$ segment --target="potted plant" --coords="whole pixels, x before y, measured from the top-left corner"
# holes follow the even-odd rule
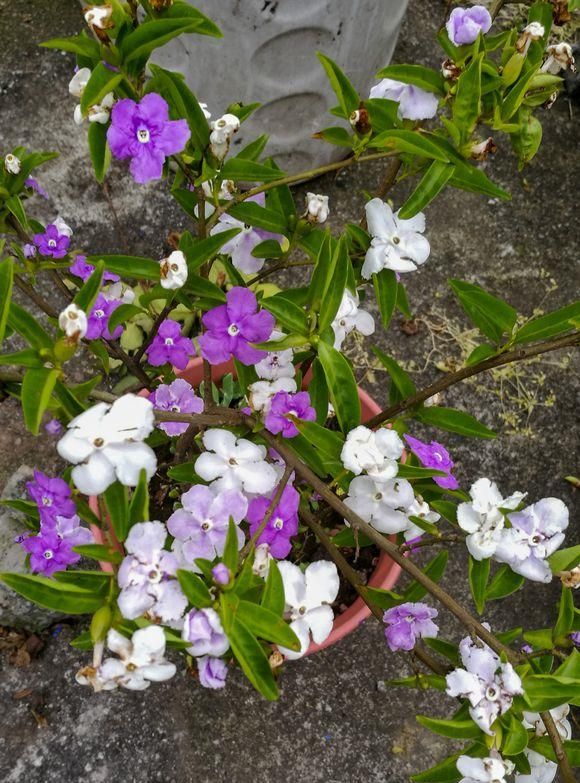
[[[28,488],[30,501],[17,501],[31,528],[22,538],[32,574],[1,574],[4,583],[44,607],[92,617],[73,645],[92,654],[76,679],[98,691],[145,688],[174,676],[173,648],[206,688],[222,688],[235,665],[267,699],[276,699],[282,666],[340,636],[338,614],[358,597],[383,625],[390,650],[408,652],[423,670],[400,684],[441,688],[461,702],[451,720],[421,719],[433,731],[469,741],[464,750],[419,776],[420,781],[527,781],[561,774],[570,783],[579,752],[565,715],[579,699],[578,651],[580,621],[571,590],[580,582],[578,547],[564,547],[569,511],[559,498],[528,499],[518,490],[505,495],[485,476],[462,490],[444,444],[416,439],[413,422],[475,438],[496,436],[469,412],[441,406],[440,392],[483,371],[580,343],[578,302],[546,315],[525,318],[504,300],[477,285],[452,279],[453,292],[482,337],[465,366],[421,390],[393,357],[374,349],[390,377],[389,406],[379,411],[359,388],[344,345],[353,331],[369,339],[378,328],[364,304],[373,296],[386,330],[396,309],[409,315],[404,276],[418,273],[431,254],[423,209],[447,186],[505,200],[508,195],[477,165],[495,146],[492,136],[482,140],[482,126],[508,137],[523,166],[538,150],[542,132],[535,110],[556,99],[561,69],[574,64],[567,44],[549,44],[554,6],[537,1],[524,24],[495,31],[486,8],[454,9],[439,37],[447,58],[441,71],[416,65],[386,67],[368,98],[359,95],[340,66],[323,54],[318,56],[336,94],[341,125],[319,130],[318,138],[351,150],[348,159],[289,175],[263,155],[263,135],[238,150],[232,143],[253,107],[236,104],[212,123],[180,75],[148,62],[153,50],[182,34],[219,35],[215,23],[185,2],[149,2],[87,7],[85,16],[91,32],[45,44],[76,53],[78,67],[69,89],[80,100],[75,117],[86,125],[96,180],[103,181],[112,158],[125,161],[137,185],[165,177],[193,227],[171,238],[173,250],[162,260],[124,255],[80,255],[62,218],[45,227],[31,216],[28,202],[40,188],[32,173],[52,155],[16,148],[5,155],[0,185],[2,227],[9,233],[0,267],[2,337],[15,332],[28,346],[2,355],[2,384],[21,400],[24,422],[37,434],[47,411],[51,430],[62,428],[56,450],[69,465],[61,478],[37,473]],[[311,192],[299,206],[288,186],[313,175],[381,159],[387,163],[381,192],[368,200],[362,218],[334,236],[324,228],[331,206],[326,195]],[[486,603],[517,591],[525,579],[545,583],[561,580],[555,626],[497,635],[482,619]],[[450,544],[465,545],[476,616],[440,585]],[[113,361],[118,383],[111,391],[96,374],[80,384],[71,383],[68,362],[80,350],[93,354],[108,375]],[[468,633],[460,642],[438,638],[437,609],[423,600],[428,595],[456,617]],[[10,297],[14,286],[45,312],[48,327]],[[276,273],[297,266],[305,273],[283,289],[273,283]],[[36,289],[40,274],[53,280],[58,307]],[[397,185],[410,178],[415,187],[400,206]],[[435,552],[423,570],[413,556],[418,548]],[[393,591],[399,568],[412,578],[405,590]],[[101,569],[78,567],[82,557],[101,564]],[[397,211],[384,198],[394,194]]]

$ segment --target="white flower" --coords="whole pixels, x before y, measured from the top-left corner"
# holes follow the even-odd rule
[[[101,124],[105,124],[108,122],[110,115],[110,111],[114,103],[114,94],[111,92],[104,96],[100,104],[93,104],[88,110],[87,118],[89,122],[97,122]]]
[[[20,158],[10,153],[5,156],[4,163],[6,170],[11,174],[15,175],[19,173],[21,169],[21,163]]]
[[[361,424],[349,432],[341,452],[341,460],[345,468],[358,476],[364,471],[376,481],[386,481],[396,476],[398,469],[397,459],[401,457],[403,450],[403,444],[396,431],[386,428],[382,428],[375,432]]]
[[[210,217],[215,211],[215,207],[213,203],[214,196],[213,192],[212,181],[204,181],[202,184],[202,189],[206,199],[204,202],[204,212],[206,218]],[[235,183],[231,180],[222,180],[218,194],[218,201],[227,201],[233,198],[235,187]],[[194,208],[194,213],[196,217],[198,217],[199,209],[197,203]]]
[[[420,497],[416,497],[410,505],[405,509],[406,513],[409,517],[414,516],[422,519],[429,523],[434,524],[440,519],[440,515],[431,509],[429,505]],[[409,521],[409,526],[404,532],[405,540],[409,541],[423,534],[424,530],[410,520]]]
[[[216,481],[214,489],[219,491],[227,489],[238,489],[245,492],[264,494],[272,490],[276,482],[276,473],[273,468],[266,460],[266,448],[243,438],[237,438],[232,432],[222,429],[211,429],[204,432],[203,441],[206,451],[197,458],[194,471],[205,481]]]
[[[407,530],[411,525],[406,509],[414,502],[414,496],[411,484],[405,480],[395,479],[378,483],[369,476],[357,476],[351,482],[348,496],[344,499],[345,504],[381,533],[392,534]]]
[[[91,68],[83,67],[76,72],[69,83],[69,92],[73,97],[81,98],[91,75]]]
[[[567,718],[570,712],[570,706],[566,703],[549,710],[557,730],[561,738],[565,740],[570,740],[572,736],[572,730],[570,722]],[[523,724],[526,729],[533,729],[537,738],[546,735],[547,731],[544,723],[539,713],[535,712],[523,711]]]
[[[69,225],[59,216],[53,221],[53,223],[61,235],[65,235],[70,238],[72,236],[73,232]]]
[[[428,259],[430,252],[429,242],[423,235],[425,228],[425,217],[422,212],[409,219],[399,219],[398,213],[393,213],[392,208],[378,197],[368,201],[365,207],[368,230],[372,238],[371,244],[366,254],[361,272],[364,279],[370,279],[373,274],[385,269],[390,269],[398,273],[413,271]]]
[[[293,393],[297,391],[297,385],[294,378],[286,377],[281,377],[274,381],[270,381],[264,380],[255,382],[248,386],[250,406],[256,411],[267,413],[270,407],[272,398],[280,391],[284,391],[289,393]]]
[[[154,429],[154,406],[148,399],[131,394],[125,394],[111,405],[101,402],[79,415],[70,422],[66,433],[56,447],[61,457],[76,465],[72,472],[72,478],[77,488],[84,494],[100,494],[117,479],[126,486],[137,486],[141,469],[145,469],[148,480],[152,477],[156,469],[157,461],[153,450],[142,442]]]
[[[186,258],[182,251],[177,250],[172,252],[168,257],[160,260],[160,269],[161,285],[164,289],[171,290],[175,290],[181,288],[187,280],[188,276],[188,268]]]
[[[208,104],[206,103],[200,102],[199,105],[206,119],[209,120],[211,117],[211,113],[208,109]]]
[[[239,130],[240,122],[238,118],[232,114],[226,114],[215,121],[211,122],[210,147],[212,154],[220,161],[224,159],[227,154],[233,135]]]
[[[255,575],[265,579],[267,578],[269,572],[270,564],[274,558],[270,553],[270,546],[266,543],[258,545],[255,550],[254,560],[252,566],[252,570]]]
[[[306,197],[306,217],[309,222],[314,223],[323,223],[327,220],[329,213],[329,197],[324,195],[307,192]]]
[[[105,29],[111,26],[110,23],[113,8],[109,5],[96,5],[94,6],[87,6],[84,10],[84,17],[87,24],[100,29]]]
[[[77,673],[76,681],[84,685],[91,684],[95,691],[115,689],[120,686],[130,690],[145,690],[153,682],[159,682],[171,679],[176,673],[175,665],[165,660],[165,636],[162,628],[156,625],[151,625],[134,632],[130,640],[111,628],[107,636],[107,645],[110,650],[117,654],[119,658],[108,658],[96,669],[89,667]]]
[[[269,351],[264,358],[254,366],[259,378],[274,381],[284,377],[289,378],[293,378],[295,374],[295,369],[292,362],[293,358],[293,352],[292,348],[275,351]],[[270,336],[269,340],[279,340],[287,336],[278,330],[274,330]]]
[[[530,45],[534,41],[536,41],[543,37],[545,33],[545,27],[538,22],[531,22],[523,30],[515,44],[515,48],[523,55],[526,55]]]
[[[71,302],[59,315],[58,322],[60,328],[64,333],[76,343],[86,335],[88,325],[86,313]]]
[[[355,330],[366,336],[373,334],[375,330],[375,325],[373,317],[367,312],[358,308],[359,302],[358,293],[353,294],[347,289],[345,289],[338,311],[331,325],[335,335],[334,347],[339,351],[345,338],[349,333]]]
[[[297,565],[282,560],[278,565],[284,586],[286,613],[290,621],[290,626],[300,641],[301,647],[299,652],[280,647],[280,651],[289,659],[297,659],[303,656],[309,647],[311,634],[315,643],[320,644],[326,640],[332,629],[334,614],[330,605],[336,598],[339,588],[339,578],[335,563],[328,561],[317,561],[310,564],[303,573]]]
[[[501,495],[496,484],[485,478],[481,478],[470,487],[471,503],[465,502],[458,505],[457,519],[459,526],[468,533],[466,544],[471,555],[477,560],[485,559],[494,555],[500,540],[504,526],[504,517],[501,508],[510,509],[516,509],[526,493],[516,492],[505,500]]]
[[[517,773],[514,778],[514,783],[552,783],[556,775],[558,769],[558,765],[544,756],[526,747],[524,753],[530,765],[530,774]]]
[[[437,112],[439,100],[437,96],[414,85],[404,83],[393,79],[385,78],[372,87],[369,95],[370,99],[380,98],[398,102],[398,117],[406,119],[417,120],[433,118]]]
[[[513,771],[514,767],[513,763],[502,759],[497,752],[492,752],[493,755],[483,758],[473,758],[462,754],[457,760],[456,765],[459,772],[464,776],[459,783],[506,783],[505,777]]]
[[[105,298],[110,301],[120,300],[124,304],[132,304],[135,299],[135,291],[121,281],[109,285],[101,290],[101,292]]]
[[[572,48],[568,43],[563,42],[555,45],[548,46],[546,50],[548,57],[541,67],[541,71],[553,74],[557,74],[562,70],[570,69],[573,73],[576,71],[574,58]]]

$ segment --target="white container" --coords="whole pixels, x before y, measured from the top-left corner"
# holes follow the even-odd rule
[[[312,134],[323,128],[345,123],[327,112],[337,102],[315,53],[319,50],[333,59],[347,74],[362,97],[366,97],[375,79],[375,72],[390,62],[408,0],[218,0],[196,0],[192,4],[218,24],[224,37],[217,39],[196,35],[183,35],[156,52],[154,61],[163,66],[183,73],[199,101],[207,103],[214,119],[222,115],[229,104],[238,101],[245,103],[259,102],[263,105],[242,126],[234,141],[238,149],[261,133],[271,136],[264,154],[272,156],[285,171],[294,172],[319,166],[344,156],[344,149],[312,139]]]

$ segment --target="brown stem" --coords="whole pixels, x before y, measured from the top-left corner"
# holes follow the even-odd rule
[[[544,353],[563,348],[580,345],[580,332],[577,331],[563,337],[548,340],[500,354],[475,364],[445,375],[437,381],[419,392],[384,410],[366,422],[366,426],[372,428],[423,402],[427,399],[457,383],[480,373],[517,361],[525,360]]]
[[[173,308],[173,301],[172,299],[166,303],[166,304],[159,314],[157,315],[150,332],[147,336],[142,345],[135,353],[133,358],[136,363],[139,364],[143,356],[153,341],[161,325]]]
[[[127,368],[141,383],[144,388],[151,390],[153,382],[139,364],[122,349],[121,346],[112,341],[102,338],[105,345],[108,349],[108,352],[115,358],[119,359]]]
[[[18,288],[47,315],[52,318],[57,318],[58,314],[48,302],[25,280],[20,275],[16,274],[14,276],[14,281]]]
[[[374,194],[376,198],[384,199],[391,188],[395,184],[397,176],[402,164],[401,160],[398,156],[389,160],[385,174],[380,186]],[[364,214],[360,222],[361,227],[366,230],[367,225],[366,214]]]
[[[177,441],[173,460],[173,464],[177,465],[182,463],[193,443],[196,436],[200,430],[200,427],[198,423],[193,422],[188,425],[186,430],[180,436]]]
[[[287,261],[285,260],[265,269],[260,272],[246,284],[249,287],[255,284],[278,271],[294,267],[298,267],[314,265],[315,261],[308,259],[301,259],[303,260]]]
[[[576,779],[571,767],[568,757],[566,753],[560,736],[552,716],[549,711],[540,712],[540,716],[545,725],[546,731],[553,747],[564,783],[575,783]]]

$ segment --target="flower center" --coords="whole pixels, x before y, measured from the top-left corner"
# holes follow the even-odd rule
[[[127,671],[134,671],[138,668],[136,664],[132,663],[127,663],[125,668],[126,668]]]
[[[171,270],[175,272],[176,272],[179,270],[179,266],[175,263],[172,263],[170,266]]]
[[[540,534],[534,534],[536,535],[530,537],[530,543],[535,545],[539,544],[542,540],[542,536],[538,535]]]
[[[48,549],[44,551],[43,556],[46,560],[48,560],[52,559],[54,555],[53,551]]]
[[[278,530],[282,530],[282,529],[284,525],[284,521],[282,518],[278,517],[274,520],[273,525],[273,527]]]
[[[201,529],[206,532],[212,529],[213,525],[211,521],[209,520],[205,520],[201,525]]]
[[[229,464],[233,466],[238,464],[237,463],[235,459],[236,458],[231,457],[229,460]]]
[[[342,318],[339,322],[339,325],[344,327],[346,325],[346,321],[343,319]]]
[[[180,412],[180,410],[179,406],[174,404],[174,405],[171,406],[170,409],[172,412]]]
[[[382,493],[379,492],[374,495],[374,500],[377,501],[381,501],[383,497]]]
[[[144,144],[149,142],[150,140],[150,134],[148,130],[146,129],[139,129],[137,132],[137,138],[140,143]]]
[[[95,439],[94,438],[93,445],[97,448],[101,448],[104,444],[104,439],[99,437]]]
[[[160,571],[156,569],[152,569],[148,574],[148,578],[151,583],[158,583],[162,580],[162,575]]]
[[[307,608],[305,606],[301,606],[298,611],[299,614],[302,615],[303,615],[307,612]]]
[[[399,237],[395,235],[395,236],[392,237],[392,240],[393,244],[398,245],[400,242],[401,241]]]
[[[499,694],[498,689],[494,686],[489,686],[486,690],[486,699],[493,702],[497,700],[499,698]]]
[[[173,346],[174,342],[172,338],[165,338],[165,345],[169,346]]]
[[[105,314],[103,310],[102,309],[98,309],[94,311],[94,315],[99,319],[103,318]]]
[[[56,240],[52,239],[51,238],[48,242],[48,246],[52,248],[56,247],[57,243],[56,244]]]
[[[239,333],[239,329],[237,325],[235,323],[231,323],[233,324],[230,324],[227,331],[230,336],[235,336]]]
[[[52,499],[46,496],[43,496],[42,499],[42,505],[45,506],[51,506],[52,504]]]

